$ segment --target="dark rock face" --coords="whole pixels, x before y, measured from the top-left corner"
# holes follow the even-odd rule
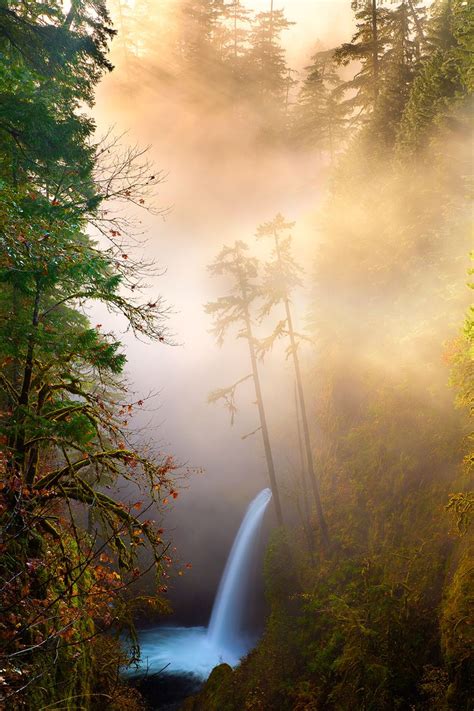
[[[158,675],[151,675],[133,679],[130,682],[140,693],[146,702],[146,711],[178,711],[181,707],[183,701],[192,695],[197,694],[202,687],[202,681],[191,675],[181,675],[162,674]]]
[[[183,705],[179,707],[179,711],[225,711],[225,707],[222,704],[222,699],[221,692],[231,681],[233,672],[231,667],[227,664],[221,664],[213,669],[207,681],[199,694],[187,698]]]

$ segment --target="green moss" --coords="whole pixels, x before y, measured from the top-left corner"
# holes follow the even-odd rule
[[[193,697],[189,697],[181,708],[184,711],[233,711],[232,698],[231,694],[232,670],[228,664],[221,664],[213,669],[202,691],[197,695]]]
[[[463,541],[461,554],[453,576],[447,586],[442,606],[440,624],[442,649],[449,677],[449,685],[447,693],[447,699],[450,709],[470,709],[474,699],[474,638],[474,548],[472,540]]]

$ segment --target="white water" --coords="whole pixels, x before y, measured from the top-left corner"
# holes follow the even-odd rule
[[[266,508],[271,498],[271,493],[270,489],[264,489],[255,498],[248,507],[232,547],[219,587],[213,608],[208,630],[208,639],[213,646],[219,649],[230,649],[242,635],[243,609],[248,584],[249,562],[255,540],[261,526]]]
[[[215,665],[225,662],[232,666],[238,665],[239,660],[252,648],[252,641],[244,633],[244,606],[249,583],[249,570],[252,553],[263,519],[266,508],[271,498],[270,489],[265,489],[256,496],[247,509],[229,555],[214,603],[209,627],[162,627],[141,631],[139,635],[141,654],[141,662],[138,669],[132,669],[127,672],[133,675],[153,674],[160,672],[177,675],[190,674],[205,680]]]

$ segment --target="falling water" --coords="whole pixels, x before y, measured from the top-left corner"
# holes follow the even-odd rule
[[[250,560],[256,537],[261,526],[266,508],[271,498],[271,491],[267,488],[260,492],[251,503],[247,510],[233,544],[219,587],[213,608],[208,630],[208,638],[211,644],[219,649],[232,649],[239,641],[242,634],[243,620],[243,611],[247,589],[248,577]]]
[[[253,645],[244,634],[244,607],[250,581],[250,574],[252,555],[259,530],[261,526],[266,508],[271,498],[270,489],[265,489],[256,496],[247,509],[229,555],[215,600],[208,629],[201,627],[162,627],[144,630],[139,633],[139,640],[141,652],[141,662],[139,666],[128,670],[126,674],[139,676],[144,674],[187,675],[203,680],[207,678],[213,667],[225,661],[234,667]]]

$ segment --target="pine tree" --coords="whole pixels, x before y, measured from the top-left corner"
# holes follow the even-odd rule
[[[112,68],[107,58],[107,43],[114,34],[105,5],[91,0],[90,2],[73,2],[66,15],[59,5],[53,4],[46,13],[42,3],[9,3],[9,7],[0,6],[0,41],[3,70],[0,76],[1,103],[0,108],[0,176],[18,186],[26,182],[38,189],[46,196],[53,200],[58,187],[76,209],[93,209],[95,199],[92,175],[94,150],[88,142],[94,130],[94,122],[83,113],[82,106],[93,104],[93,89],[102,74]]]
[[[298,101],[293,113],[293,129],[297,142],[303,145],[317,148],[321,152],[328,152],[332,160],[344,139],[345,127],[346,123],[345,108],[341,101],[340,94],[337,90],[342,82],[335,67],[333,51],[320,51],[312,56],[312,64],[305,68],[306,75],[298,96]]]
[[[108,44],[114,33],[105,5],[99,0],[73,0],[67,8],[63,3],[12,2],[0,4],[0,332],[0,522],[3,534],[0,568],[0,604],[10,613],[1,625],[2,685],[12,708],[54,707],[75,698],[88,709],[92,683],[91,658],[92,640],[124,619],[126,604],[121,592],[141,573],[137,566],[137,547],[148,546],[158,578],[165,546],[152,522],[140,519],[135,509],[106,494],[100,487],[122,476],[157,502],[165,489],[169,491],[172,462],[143,451],[133,443],[126,419],[137,403],[130,403],[121,375],[126,360],[119,341],[99,324],[92,326],[84,313],[85,301],[95,300],[124,316],[133,331],[158,341],[164,341],[162,301],[140,299],[140,276],[148,265],[127,255],[120,229],[127,222],[104,205],[107,200],[141,203],[157,178],[133,148],[117,154],[117,139],[95,140],[93,120],[85,114],[85,107],[93,104],[95,86],[104,72],[112,68],[107,58]],[[103,537],[100,546],[80,522],[93,514]],[[92,223],[110,238],[109,248],[102,250],[89,234]]]
[[[131,68],[131,62],[138,56],[138,46],[139,38],[137,18],[135,10],[129,3],[123,2],[123,0],[110,0],[109,3],[110,12],[114,19],[114,25],[116,29],[117,35],[113,44],[114,54],[119,55],[126,70]]]
[[[241,0],[232,0],[232,2],[223,4],[221,13],[223,21],[226,26],[226,41],[223,47],[225,61],[236,63],[244,55],[249,34],[249,30],[252,18],[252,12],[244,6]]]
[[[464,108],[464,120],[467,129],[470,122],[471,105],[470,100],[474,85],[474,71],[470,54],[474,39],[472,6],[462,0],[440,0],[432,7],[432,14],[425,31],[425,51],[398,129],[398,145],[401,149],[417,151],[425,147],[431,129],[436,121],[448,116],[457,104]]]
[[[278,214],[272,221],[260,225],[257,230],[257,238],[271,238],[274,242],[273,260],[266,265],[266,276],[262,291],[264,300],[264,304],[260,312],[261,317],[267,316],[276,304],[283,304],[285,312],[285,320],[279,323],[273,335],[263,345],[264,350],[270,347],[276,339],[286,335],[289,339],[290,344],[288,351],[293,361],[298,395],[298,402],[301,413],[302,425],[307,469],[315,503],[317,516],[323,545],[327,547],[329,543],[328,530],[321,503],[318,479],[315,472],[302,377],[298,353],[298,343],[300,339],[294,328],[290,300],[293,289],[300,284],[299,269],[291,253],[291,236],[283,237],[282,233],[286,232],[292,228],[294,223],[288,223],[282,215]]]
[[[250,96],[256,107],[262,113],[263,121],[273,124],[275,133],[281,132],[286,117],[288,77],[292,82],[285,56],[285,51],[281,44],[281,34],[294,23],[287,20],[283,10],[272,10],[268,12],[261,12],[257,14],[250,33],[249,48],[247,55],[247,71]],[[268,133],[272,133],[272,129],[267,128]]]
[[[267,421],[256,356],[256,341],[253,332],[251,309],[260,292],[259,287],[255,280],[258,273],[258,264],[256,260],[247,256],[248,246],[240,240],[231,247],[224,247],[208,269],[213,276],[225,276],[230,279],[232,287],[228,296],[220,297],[217,301],[208,303],[205,308],[206,312],[213,317],[214,323],[213,331],[220,345],[231,325],[241,327],[238,336],[247,339],[251,364],[251,375],[245,377],[230,387],[220,389],[211,394],[210,403],[223,399],[233,415],[235,411],[234,399],[236,387],[251,376],[254,384],[257,404],[268,472],[278,524],[283,525],[282,509],[270,442]]]
[[[382,150],[395,140],[396,127],[408,99],[410,88],[420,64],[426,42],[425,31],[425,21],[426,9],[420,0],[399,0],[397,4],[374,0],[354,1],[352,5],[357,21],[357,30],[351,43],[344,44],[336,50],[335,57],[337,62],[344,65],[358,61],[361,66],[353,78],[343,84],[335,91],[348,96],[344,101],[348,119],[357,127],[366,126],[373,145]]]
[[[374,131],[377,136],[385,145],[394,143],[396,136],[396,130],[408,99],[413,81],[419,68],[424,45],[425,11],[418,0],[404,0],[387,13],[386,24],[387,34],[389,41],[384,58],[384,74],[380,100],[374,115]]]
[[[185,0],[181,12],[182,23],[181,44],[181,53],[190,68],[196,73],[214,71],[216,65],[222,62],[229,36],[229,32],[223,23],[224,0]]]
[[[232,0],[232,2],[223,5],[222,14],[222,20],[226,29],[226,35],[222,53],[223,57],[229,77],[233,85],[230,90],[232,95],[232,99],[238,99],[246,89],[246,85],[249,79],[247,75],[246,53],[248,49],[248,42],[252,18],[252,12],[242,4],[241,0]]]
[[[357,29],[350,43],[345,43],[336,50],[335,57],[337,62],[344,65],[354,62],[359,62],[361,66],[353,78],[345,82],[343,90],[354,94],[345,101],[348,115],[356,124],[363,122],[374,110],[377,105],[382,86],[384,66],[384,57],[388,40],[387,25],[387,10],[378,6],[377,0],[352,0],[352,8],[355,14]]]

